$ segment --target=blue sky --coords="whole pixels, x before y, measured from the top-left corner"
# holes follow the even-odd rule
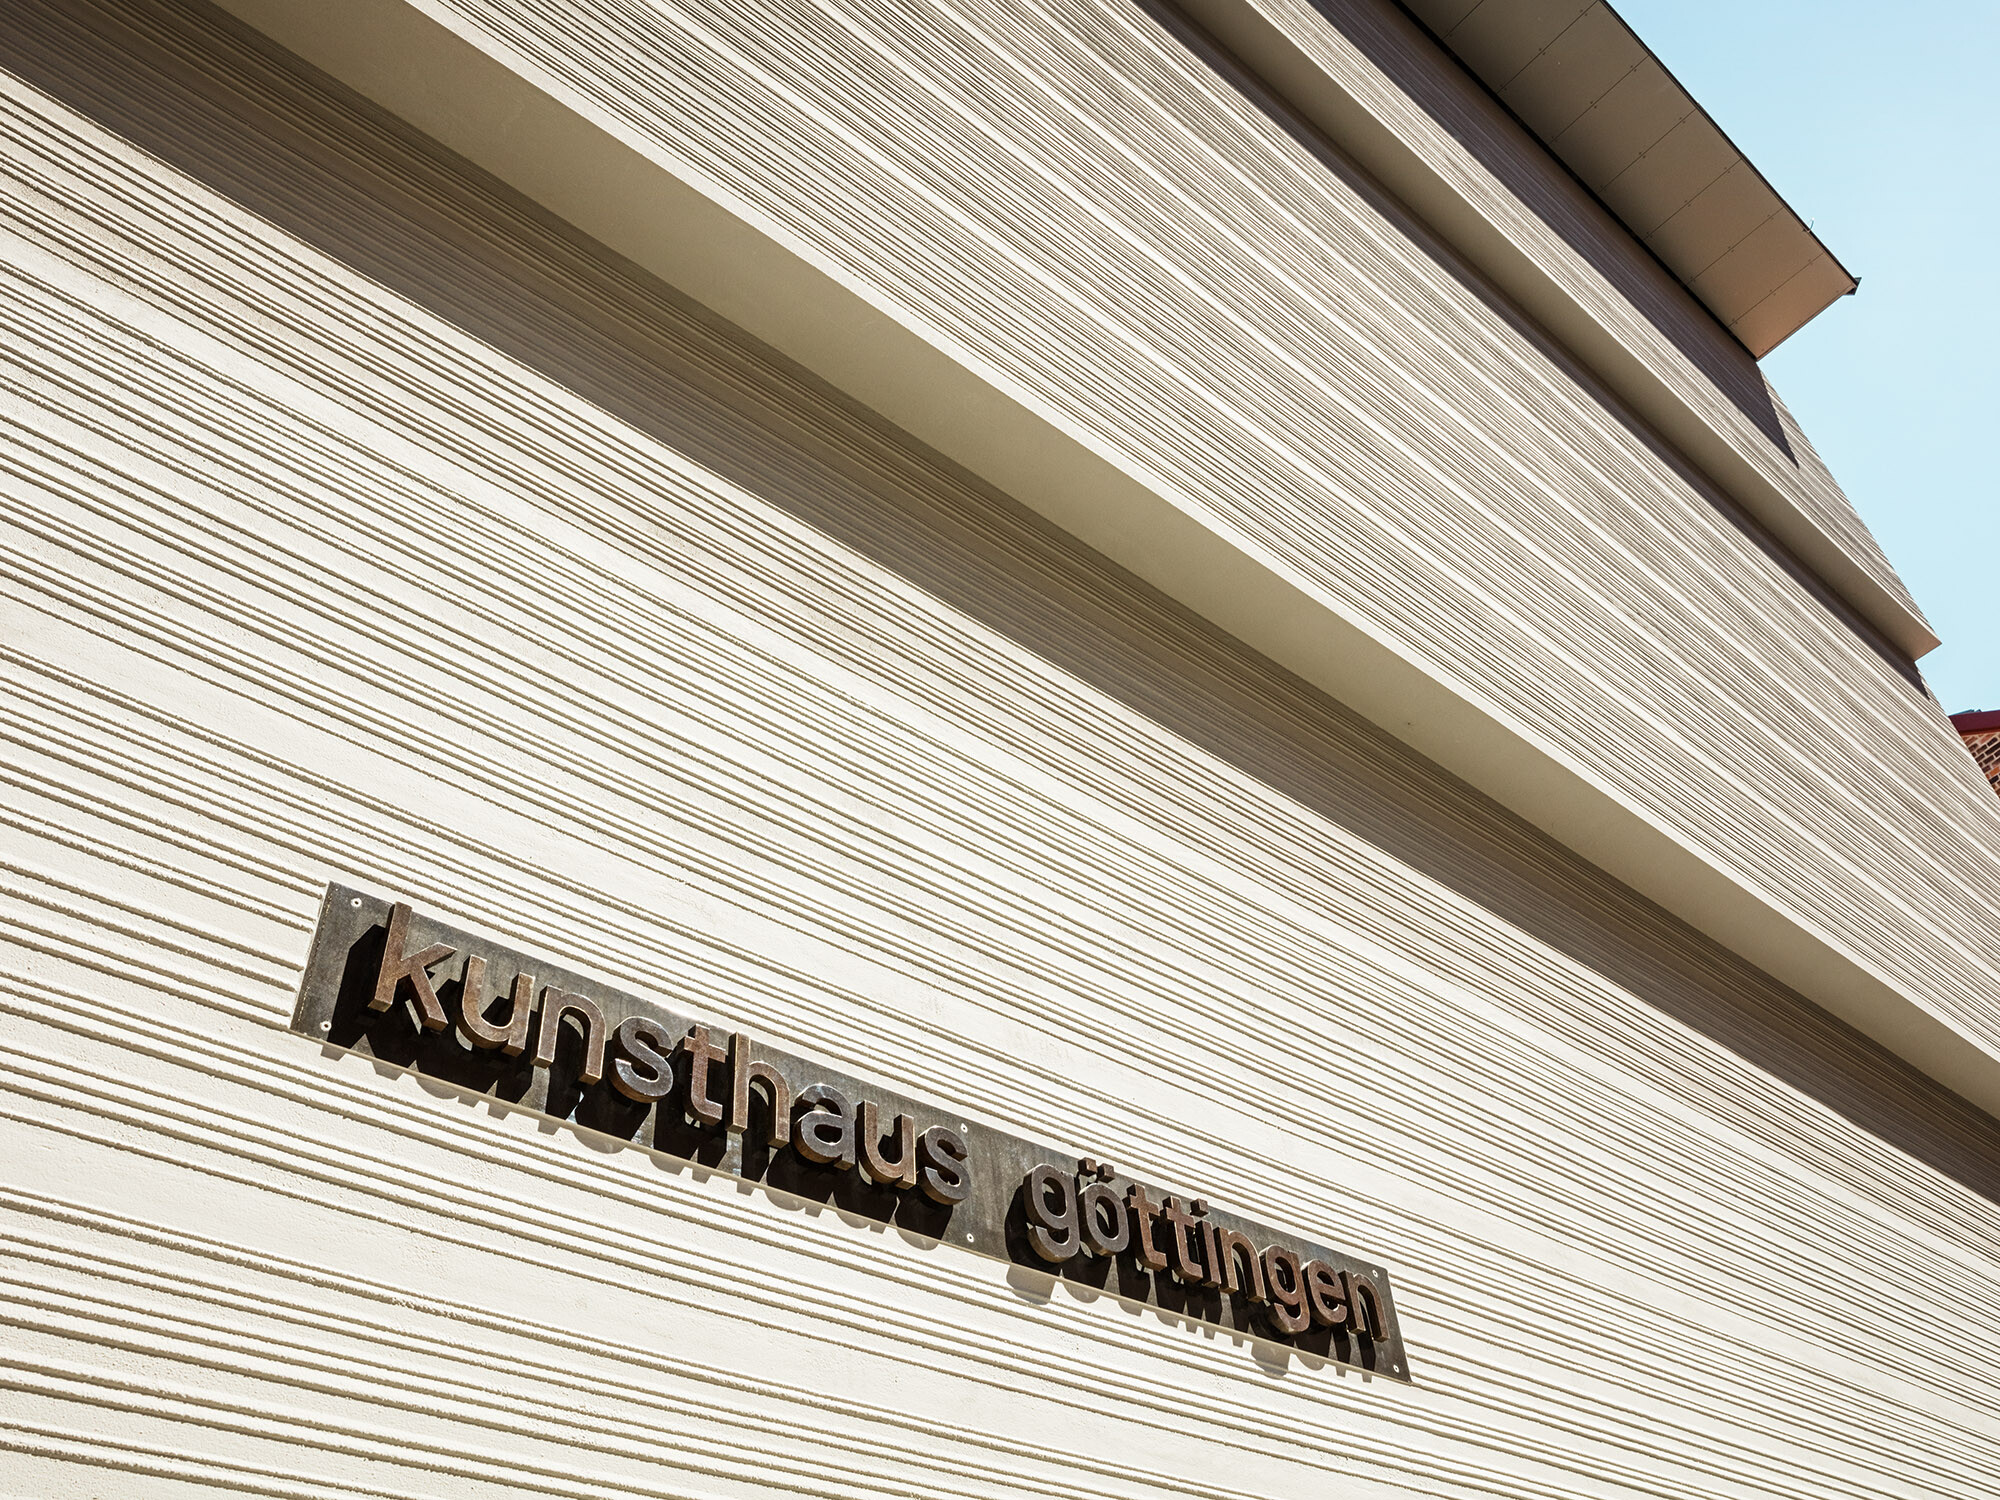
[[[2000,250],[2000,83],[2000,0],[1945,0],[1910,6],[1823,0],[1613,0],[1615,7],[1863,284],[1765,359],[1764,369],[1880,541],[1944,643],[1920,664],[1944,709],[2000,708],[2000,487],[1991,462],[2000,438]]]

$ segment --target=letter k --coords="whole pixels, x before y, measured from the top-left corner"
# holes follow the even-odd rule
[[[418,1002],[424,1029],[440,1032],[448,1026],[448,1018],[432,986],[426,969],[452,955],[456,950],[446,945],[438,944],[406,956],[404,952],[411,916],[411,907],[398,901],[391,908],[381,964],[370,1005],[371,1011],[387,1011],[393,1003],[401,984],[407,980]]]

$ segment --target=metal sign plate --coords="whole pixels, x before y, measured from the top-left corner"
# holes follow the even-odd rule
[[[802,1199],[822,1202],[961,1249],[1399,1382],[1410,1378],[1386,1269],[1370,1257],[1319,1245],[1209,1207],[1200,1197],[1145,1186],[1097,1161],[1031,1141],[764,1044],[709,1019],[684,1015],[379,897],[334,883],[325,895],[290,1029],[332,1048],[353,1051],[485,1098]]]

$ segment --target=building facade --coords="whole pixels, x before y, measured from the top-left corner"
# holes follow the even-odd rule
[[[2000,808],[1920,677],[1929,627],[1754,361],[1853,282],[1606,7],[1121,0],[747,6],[562,0],[19,0],[0,14],[4,119],[6,942],[0,1489],[10,1494],[1800,1497],[1972,1497],[2000,1484]],[[1798,722],[1839,726],[1844,754],[1797,756]]]

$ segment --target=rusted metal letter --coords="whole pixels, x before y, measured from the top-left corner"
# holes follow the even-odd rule
[[[1224,1266],[1218,1245],[1219,1231],[1215,1223],[1202,1217],[1197,1226],[1201,1246],[1202,1270],[1198,1280],[1200,1285],[1221,1288],[1224,1278]],[[1196,1199],[1190,1206],[1197,1216],[1205,1216],[1207,1207],[1204,1200]]]
[[[793,1146],[804,1159],[818,1165],[829,1165],[845,1170],[855,1165],[855,1110],[844,1094],[831,1085],[822,1083],[808,1087],[799,1094],[798,1103],[806,1108],[794,1120]]]
[[[407,984],[419,1006],[422,1026],[429,1031],[445,1030],[450,1023],[432,985],[427,970],[457,951],[448,945],[435,944],[411,955],[405,953],[412,913],[409,904],[400,902],[391,906],[381,962],[369,1008],[378,1012],[389,1010],[402,987]]]
[[[966,1166],[970,1149],[963,1135],[947,1126],[934,1126],[922,1133],[917,1142],[920,1168],[919,1185],[927,1198],[943,1207],[952,1207],[964,1201],[970,1193],[970,1181]]]
[[[884,1154],[881,1148],[883,1138],[878,1108],[872,1101],[863,1101],[859,1106],[857,1128],[860,1164],[865,1175],[878,1184],[904,1189],[914,1186],[917,1178],[916,1135],[914,1120],[907,1114],[897,1114],[891,1128],[896,1142],[893,1154]]]
[[[525,1050],[533,1007],[533,975],[517,972],[512,984],[506,1021],[496,1026],[484,1017],[486,961],[480,957],[468,955],[461,989],[460,1008],[460,1026],[474,1046],[486,1050],[500,1048],[506,1056],[517,1057]]]
[[[1371,1278],[1358,1272],[1343,1272],[1346,1289],[1349,1326],[1353,1331],[1378,1341],[1388,1338],[1392,1333],[1386,1301]]]
[[[554,1062],[562,1021],[565,1015],[575,1014],[584,1032],[584,1061],[577,1078],[584,1084],[594,1084],[601,1078],[607,1038],[605,1019],[599,1006],[587,997],[549,987],[544,988],[541,1000],[541,1012],[532,1061],[537,1067],[549,1067]]]
[[[1161,1205],[1152,1201],[1141,1185],[1135,1184],[1128,1190],[1127,1205],[1132,1223],[1131,1243],[1139,1263],[1148,1273],[1156,1273],[1167,1269],[1169,1259],[1158,1247],[1154,1232],[1154,1225],[1162,1210]]]
[[[1076,1186],[1071,1172],[1043,1163],[1030,1170],[1023,1182],[1021,1194],[1028,1230],[1029,1244],[1037,1256],[1052,1263],[1062,1263],[1074,1257],[1081,1247]]]
[[[1211,1240],[1215,1253],[1215,1270],[1220,1276],[1224,1289],[1232,1293],[1240,1293],[1257,1305],[1269,1301],[1263,1271],[1262,1260],[1250,1239],[1240,1232],[1211,1225]],[[1247,1274],[1239,1275],[1239,1267],[1245,1268]]]
[[[1340,1273],[1322,1260],[1312,1259],[1305,1264],[1303,1271],[1309,1309],[1313,1323],[1319,1327],[1340,1328],[1347,1324],[1348,1304],[1346,1287]]]
[[[619,1054],[612,1061],[612,1083],[624,1097],[639,1103],[652,1103],[667,1096],[674,1087],[674,1075],[670,1055],[675,1043],[671,1034],[657,1022],[644,1016],[632,1016],[621,1022],[613,1035]]]
[[[1273,1243],[1262,1254],[1264,1276],[1269,1298],[1264,1314],[1279,1333],[1293,1335],[1304,1331],[1312,1321],[1301,1260],[1297,1252]]]
[[[729,1051],[731,1078],[731,1101],[727,1121],[728,1131],[742,1133],[750,1128],[751,1083],[761,1081],[768,1092],[770,1103],[769,1126],[765,1139],[768,1145],[775,1147],[787,1144],[790,1138],[790,1107],[792,1096],[786,1080],[770,1063],[750,1059],[750,1040],[743,1032],[732,1034]]]
[[[697,1023],[691,1027],[681,1047],[690,1061],[684,1112],[692,1122],[704,1127],[712,1128],[723,1123],[725,1117],[723,1105],[711,1097],[709,1091],[710,1065],[724,1061],[726,1053],[712,1043],[710,1029]]]
[[[1164,1200],[1160,1218],[1168,1225],[1171,1270],[1176,1278],[1187,1284],[1199,1284],[1203,1278],[1202,1247],[1202,1222],[1183,1209],[1177,1199],[1169,1197]]]
[[[1124,1251],[1130,1243],[1131,1229],[1124,1209],[1110,1183],[1100,1178],[1081,1186],[1077,1196],[1077,1213],[1084,1253],[1096,1257],[1108,1257]]]

